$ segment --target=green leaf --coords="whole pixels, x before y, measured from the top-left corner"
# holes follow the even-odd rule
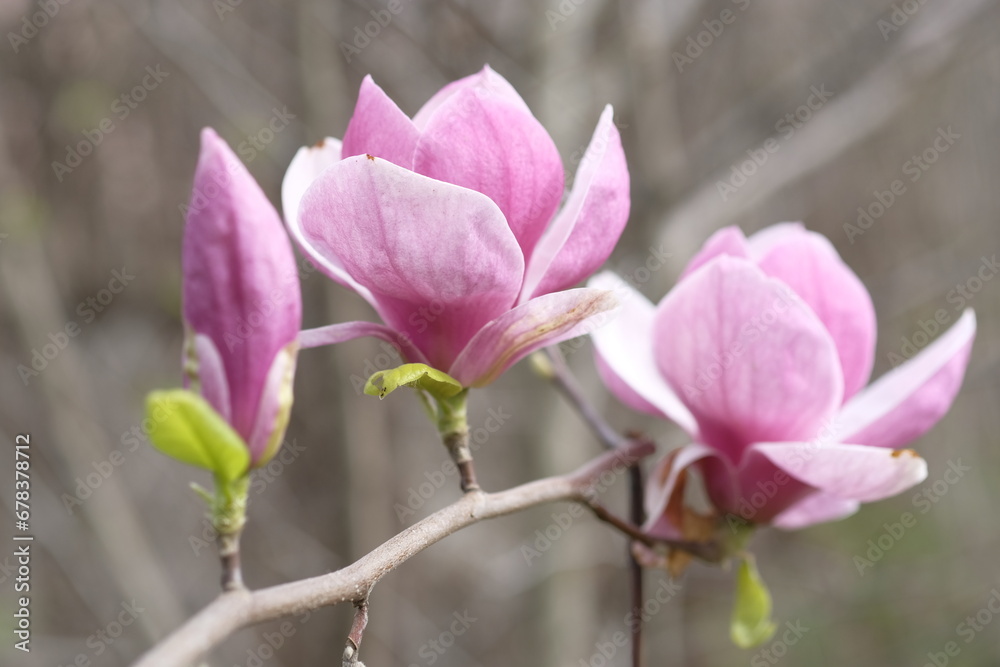
[[[413,363],[403,365],[396,368],[374,373],[367,382],[364,389],[366,394],[383,398],[399,387],[406,386],[425,391],[436,399],[446,399],[454,396],[463,390],[462,385],[455,379],[443,372],[423,364]]]
[[[740,564],[736,579],[736,595],[731,624],[731,639],[740,648],[751,648],[765,642],[773,636],[777,626],[771,619],[772,603],[771,596],[759,575],[752,557],[747,554]]]
[[[222,481],[233,481],[245,475],[248,471],[250,460],[249,448],[232,427],[199,395],[188,390],[151,391],[146,401],[146,417],[153,425],[149,432],[150,439],[155,447],[165,454],[182,462],[212,471]]]

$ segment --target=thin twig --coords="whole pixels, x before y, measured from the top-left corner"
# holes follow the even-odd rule
[[[642,667],[642,608],[644,604],[643,597],[643,568],[635,557],[629,544],[627,548],[629,561],[629,570],[631,587],[632,609],[636,623],[631,624],[632,667]],[[642,526],[645,519],[643,500],[643,489],[642,470],[637,464],[629,468],[630,496],[630,517],[633,525]]]
[[[599,519],[611,525],[624,534],[652,548],[659,546],[664,546],[686,552],[707,562],[715,563],[722,561],[722,550],[719,544],[714,541],[702,542],[686,540],[676,540],[654,537],[645,533],[637,527],[616,516],[595,500],[590,499],[587,504]]]
[[[545,349],[551,363],[551,379],[557,388],[569,401],[603,444],[611,450],[620,447],[628,440],[612,428],[584,396],[575,377],[567,366],[565,359],[558,347],[552,346]]]
[[[404,530],[352,564],[335,572],[251,592],[245,589],[225,592],[140,658],[135,667],[179,667],[194,664],[203,655],[239,629],[257,623],[345,602],[365,601],[379,580],[415,555],[456,531],[485,520],[514,513],[542,504],[559,501],[586,502],[589,491],[601,473],[622,465],[628,465],[653,453],[654,448],[648,441],[629,442],[619,450],[603,454],[571,474],[538,480],[499,493],[469,492],[454,503]]]
[[[359,657],[360,647],[364,631],[368,622],[368,613],[369,603],[367,598],[355,603],[355,613],[350,632],[347,639],[342,661],[343,667],[355,667],[359,665]]]

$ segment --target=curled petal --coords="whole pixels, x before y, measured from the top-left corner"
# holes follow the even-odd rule
[[[480,192],[488,196],[499,206],[522,250],[525,258],[529,257],[562,198],[564,178],[560,157],[551,137],[530,112],[488,89],[464,88],[449,96],[429,118],[417,145],[413,168],[418,173]]]
[[[727,454],[732,461],[739,461],[744,447],[753,442],[810,439],[841,403],[843,381],[836,349],[827,331],[814,313],[781,282],[767,277],[749,261],[723,256],[716,258],[678,284],[659,304],[653,326],[654,355],[660,371],[697,419],[703,441]]]
[[[871,502],[890,497],[908,489],[927,478],[927,463],[912,450],[897,450],[853,444],[819,444],[812,442],[788,443],[755,443],[747,455],[748,459],[757,456],[764,457],[796,479],[814,488],[844,499]]]
[[[374,305],[370,292],[351,278],[336,258],[326,256],[318,251],[303,234],[301,221],[299,217],[302,197],[323,170],[339,161],[341,157],[341,141],[331,138],[327,138],[317,144],[300,148],[289,165],[282,183],[282,200],[286,223],[289,233],[301,250],[316,267],[333,280],[353,290]]]
[[[641,294],[611,272],[602,272],[587,283],[593,288],[614,290],[621,304],[621,310],[617,318],[592,333],[596,353],[600,360],[598,367],[611,373],[601,372],[610,391],[627,406],[648,413],[651,405],[657,415],[669,418],[695,438],[698,430],[694,417],[657,369],[653,353],[653,325],[655,314],[654,306]]]
[[[848,399],[867,383],[873,365],[876,337],[875,311],[869,293],[858,277],[841,259],[833,246],[825,236],[789,225],[780,238],[767,242],[770,246],[757,263],[765,273],[784,282],[813,309],[830,333],[836,345],[844,375],[844,399]]]
[[[976,333],[976,319],[974,311],[967,309],[956,324],[917,355],[886,374],[854,396],[843,408],[835,422],[839,439],[879,447],[900,447],[921,436],[942,418],[951,405],[960,388]]]
[[[683,493],[682,477],[689,466],[703,459],[717,457],[718,453],[709,447],[697,443],[693,443],[671,452],[660,461],[649,477],[646,484],[644,503],[647,519],[643,529],[648,531],[656,527],[656,536],[666,538],[677,538],[681,536],[678,517],[667,517],[668,507],[678,502],[674,494]]]
[[[489,384],[520,359],[537,349],[588,333],[609,320],[618,304],[613,293],[605,290],[581,288],[551,294],[539,297],[506,312],[482,328],[471,340],[447,372],[465,386],[479,387]]]
[[[630,208],[629,175],[621,140],[613,119],[613,109],[609,104],[602,114],[577,172],[573,187],[565,204],[541,238],[528,266],[521,299],[564,289],[577,283],[593,273],[611,254],[626,224]]]
[[[305,238],[324,257],[341,264],[353,279],[370,291],[387,326],[407,336],[435,368],[447,368],[470,339],[485,324],[510,308],[519,292],[524,269],[522,254],[500,210],[490,199],[477,192],[425,177],[378,158],[359,156],[344,159],[323,172],[303,198],[301,218]]]
[[[368,75],[362,82],[356,107],[344,135],[342,153],[344,157],[369,154],[379,157],[405,168],[411,168],[419,133],[415,125]]]
[[[401,334],[381,324],[362,321],[356,321],[331,325],[300,331],[298,341],[301,348],[311,348],[335,344],[363,337],[373,337],[384,341],[394,346],[405,359],[412,363],[426,363],[423,355],[412,343],[405,334]]]

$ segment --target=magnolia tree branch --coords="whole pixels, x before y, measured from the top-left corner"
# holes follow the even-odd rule
[[[471,491],[454,503],[404,530],[352,564],[332,573],[254,591],[242,589],[225,592],[140,658],[133,667],[187,667],[239,629],[254,624],[345,602],[353,602],[367,614],[367,600],[374,586],[387,574],[428,547],[459,530],[485,520],[518,512],[542,504],[559,501],[581,502],[592,506],[591,493],[594,483],[603,472],[629,467],[655,451],[650,441],[625,442],[619,449],[601,455],[570,474],[546,478],[497,493]],[[633,538],[634,527],[626,526]]]

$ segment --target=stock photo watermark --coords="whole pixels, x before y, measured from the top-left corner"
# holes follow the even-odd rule
[[[900,3],[895,3],[891,5],[891,12],[886,16],[879,19],[876,24],[884,41],[888,41],[890,36],[901,29],[911,18],[919,12],[927,0],[905,0]]]
[[[415,515],[446,483],[447,479],[457,474],[458,469],[455,463],[449,458],[444,460],[438,469],[424,473],[425,481],[414,487],[409,488],[406,497],[406,504],[397,502],[392,506],[400,523],[407,518]],[[495,408],[490,408],[482,425],[469,431],[469,448],[472,453],[476,453],[512,416],[501,407]]]
[[[16,33],[12,31],[8,32],[7,37],[15,54],[32,39],[58,14],[62,7],[68,4],[72,0],[39,0],[36,4],[38,10],[25,15],[22,19],[20,29]]]
[[[907,181],[912,184],[917,182],[938,160],[946,152],[961,138],[960,134],[952,130],[952,125],[937,128],[936,135],[928,147],[919,154],[913,155],[900,166],[903,176],[907,177],[905,181],[901,178],[894,179],[885,190],[873,190],[873,200],[866,206],[858,206],[856,223],[844,223],[843,228],[850,243],[854,244],[856,238],[862,235],[869,229],[908,191]]]
[[[962,464],[961,458],[948,462],[948,466],[941,478],[925,486],[911,497],[911,503],[916,513],[908,511],[902,513],[896,521],[883,523],[883,531],[878,535],[867,542],[867,550],[862,554],[855,555],[853,561],[859,575],[863,577],[868,569],[872,569],[896,545],[902,540],[910,529],[917,525],[919,515],[926,515],[948,494],[952,486],[961,481],[973,468]]]
[[[341,41],[339,47],[349,65],[354,58],[360,55],[381,33],[383,29],[387,28],[412,0],[388,0],[385,9],[371,9],[369,13],[372,17],[371,21],[366,22],[363,26],[359,25],[355,26],[353,33],[353,38],[351,42]]]
[[[86,639],[85,644],[90,651],[77,653],[68,663],[59,663],[57,667],[91,667],[93,658],[99,658],[113,646],[115,642],[121,638],[126,631],[146,609],[138,605],[134,598],[129,601],[123,601],[120,605],[122,610],[109,623],[98,629]]]
[[[730,8],[722,9],[717,18],[707,19],[702,21],[704,29],[692,35],[688,35],[685,41],[686,45],[683,51],[673,51],[672,56],[673,61],[677,68],[679,73],[683,73],[685,67],[692,64],[697,59],[720,38],[727,26],[733,24],[739,15]],[[731,0],[740,12],[744,11],[752,4],[752,0]]]
[[[456,611],[452,613],[453,620],[447,629],[442,631],[438,636],[430,639],[419,647],[417,653],[423,660],[423,664],[430,666],[435,664],[456,642],[457,638],[465,634],[472,625],[479,619],[471,615],[467,608],[466,609],[461,612]],[[409,667],[421,667],[416,663],[410,663]]]
[[[81,334],[84,327],[94,322],[111,304],[135,278],[134,274],[129,273],[127,267],[123,266],[120,270],[114,269],[106,286],[94,294],[79,302],[75,310],[80,319],[67,321],[59,330],[47,334],[47,342],[38,347],[32,348],[30,361],[27,365],[23,363],[18,364],[17,371],[24,386],[29,386],[30,380],[42,374],[49,366],[68,346],[71,340]]]
[[[146,75],[131,89],[119,95],[112,103],[110,107],[111,114],[101,119],[94,128],[82,130],[82,139],[71,145],[66,145],[64,162],[52,161],[51,166],[58,181],[62,182],[65,177],[82,164],[85,158],[91,155],[107,136],[111,134],[118,126],[116,122],[123,122],[171,73],[163,70],[161,64],[145,67]]]
[[[938,308],[930,318],[917,320],[917,329],[910,336],[902,335],[899,350],[890,351],[887,356],[889,362],[894,367],[914,357],[952,322],[952,314],[947,309]],[[991,256],[982,256],[977,270],[966,280],[956,284],[946,295],[946,301],[954,306],[954,313],[960,315],[981,290],[1000,272],[1000,267],[995,254]]]
[[[955,627],[955,633],[965,645],[969,644],[992,623],[995,617],[1000,614],[1000,585],[990,590],[989,595],[982,607],[973,614],[969,615]],[[952,663],[952,659],[957,657],[961,654],[962,646],[958,641],[950,640],[943,645],[940,651],[932,651],[927,653],[928,661],[924,663],[923,667],[945,667]]]
[[[810,93],[805,102],[783,116],[774,125],[776,134],[769,137],[757,147],[746,150],[747,159],[731,166],[729,179],[717,181],[716,188],[723,202],[736,193],[767,163],[771,156],[780,150],[784,142],[788,140],[800,129],[833,97],[834,93],[827,91],[824,84],[810,86]]]

